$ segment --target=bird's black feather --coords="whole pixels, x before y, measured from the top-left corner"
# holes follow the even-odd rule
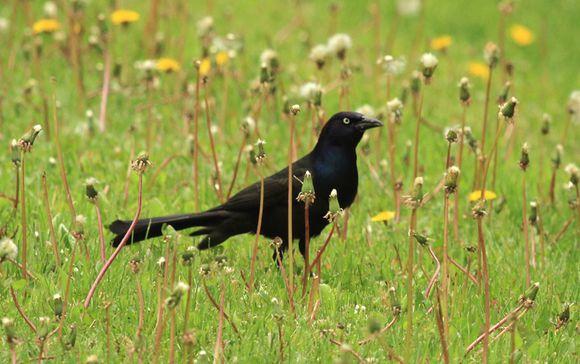
[[[308,154],[292,164],[292,173],[296,178],[292,178],[293,204],[292,214],[293,228],[293,237],[300,241],[300,250],[304,254],[304,213],[303,204],[295,200],[301,189],[300,181],[307,170],[311,172],[316,196],[315,202],[310,206],[310,236],[314,237],[320,234],[328,222],[324,217],[328,210],[328,197],[333,188],[337,190],[339,203],[342,208],[348,208],[353,202],[358,190],[358,174],[356,162],[356,147],[366,129],[382,125],[379,121],[367,118],[362,114],[351,112],[340,112],[331,117],[322,130],[315,148]],[[204,236],[198,247],[203,250],[220,244],[229,238],[236,235],[256,232],[260,201],[260,183],[258,182],[243,189],[223,204],[201,213],[172,215],[163,217],[143,219],[138,221],[129,243],[133,243],[161,235],[162,225],[168,224],[179,230],[195,227],[201,228],[190,234],[194,236]],[[288,232],[287,225],[288,167],[264,179],[264,208],[261,235],[271,239],[279,237],[284,241],[283,248],[285,248]],[[110,230],[116,234],[112,246],[117,246],[131,225],[131,221],[121,221],[117,220],[110,225]]]

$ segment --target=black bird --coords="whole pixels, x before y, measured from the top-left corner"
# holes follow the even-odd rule
[[[333,189],[337,189],[339,205],[343,208],[349,207],[354,201],[358,187],[358,179],[356,147],[367,129],[382,126],[381,122],[355,112],[339,112],[331,117],[321,131],[317,144],[310,153],[293,163],[293,185],[294,203],[292,211],[293,227],[293,238],[299,240],[300,253],[305,254],[304,204],[295,200],[301,189],[301,180],[307,170],[311,173],[316,197],[315,201],[310,207],[310,233],[312,237],[319,235],[328,223],[324,216],[329,210],[329,195]],[[168,224],[177,230],[200,227],[191,236],[205,236],[197,247],[204,250],[219,245],[232,236],[247,233],[256,233],[260,201],[260,183],[258,182],[240,191],[223,204],[201,213],[180,214],[139,220],[132,234],[132,243],[162,235],[162,224]],[[264,179],[264,206],[261,235],[271,239],[278,237],[283,239],[282,252],[287,248],[288,180],[288,167]],[[117,235],[112,242],[112,246],[118,246],[132,222],[117,220],[110,225],[110,230]]]

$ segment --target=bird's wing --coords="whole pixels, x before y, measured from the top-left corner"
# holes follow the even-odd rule
[[[288,166],[278,172],[264,179],[264,206],[265,208],[279,204],[283,204],[287,200],[288,186]],[[231,211],[242,211],[255,210],[259,209],[260,201],[260,181],[245,188],[236,194],[220,207],[220,209]],[[296,198],[301,189],[301,181],[310,163],[307,156],[293,163],[292,177],[293,199]]]

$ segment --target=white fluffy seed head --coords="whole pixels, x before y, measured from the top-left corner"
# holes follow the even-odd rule
[[[347,34],[343,33],[339,33],[330,37],[327,44],[329,51],[338,55],[340,52],[344,52],[352,47],[352,42],[351,37]]]
[[[426,53],[421,56],[421,63],[424,68],[435,68],[438,64],[438,60],[436,56],[435,56],[431,53]]]
[[[7,259],[13,260],[17,258],[18,252],[18,248],[14,242],[13,241],[13,240],[5,237],[1,240],[0,241],[0,262],[1,262]]]

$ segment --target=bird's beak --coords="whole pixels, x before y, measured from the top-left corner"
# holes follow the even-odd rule
[[[362,131],[373,128],[383,126],[382,122],[376,119],[369,118],[365,118],[356,124],[356,128]]]

